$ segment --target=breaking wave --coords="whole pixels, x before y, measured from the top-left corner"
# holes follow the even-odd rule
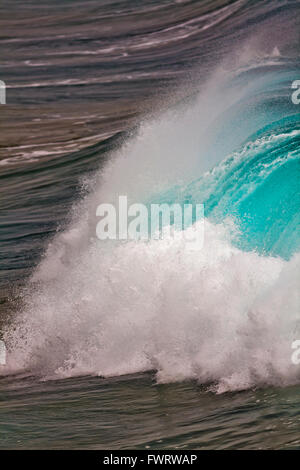
[[[299,382],[299,370],[291,361],[291,344],[299,335],[299,212],[299,159],[300,125],[293,105],[287,105],[290,81],[294,73],[277,50],[267,56],[243,57],[233,71],[223,66],[217,69],[204,86],[189,100],[163,114],[142,123],[137,132],[114,153],[105,168],[87,182],[90,192],[80,203],[74,206],[70,225],[53,239],[24,293],[24,309],[4,333],[9,352],[5,372],[26,370],[46,378],[91,374],[110,376],[153,370],[159,383],[193,379],[220,392],[270,384],[284,385]],[[102,202],[116,202],[119,194],[126,194],[131,202],[190,202],[205,203],[205,237],[203,249],[191,252],[183,240],[169,238],[148,241],[102,242],[96,239],[96,206]],[[200,222],[195,220],[187,230],[197,230]]]

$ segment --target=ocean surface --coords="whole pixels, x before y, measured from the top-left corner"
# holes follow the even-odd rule
[[[300,366],[292,362],[293,342],[300,339],[300,187],[300,106],[292,101],[292,83],[300,78],[300,5],[298,1],[206,0],[40,0],[2,0],[0,7],[0,79],[6,83],[7,104],[0,107],[0,337],[7,346],[7,364],[0,367],[0,449],[30,448],[71,449],[300,449]],[[202,249],[191,251],[183,240],[172,237],[148,241],[100,241],[96,235],[96,207],[101,203],[117,203],[119,195],[126,195],[131,203],[204,204],[204,242]],[[193,217],[187,230],[199,230],[203,220]]]

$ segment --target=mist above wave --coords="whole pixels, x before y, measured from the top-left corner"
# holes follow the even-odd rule
[[[142,124],[136,135],[114,154],[105,169],[88,182],[92,192],[78,205],[74,206],[71,224],[50,243],[44,258],[36,270],[25,296],[25,307],[4,334],[9,351],[6,372],[26,369],[45,378],[90,374],[109,376],[155,369],[158,382],[192,379],[211,384],[215,391],[238,390],[258,385],[296,383],[299,379],[299,371],[291,360],[291,346],[299,327],[299,298],[297,292],[299,269],[299,255],[294,255],[290,261],[240,250],[232,245],[232,224],[226,220],[217,225],[206,219],[204,247],[191,253],[184,241],[171,238],[149,242],[103,243],[96,239],[96,206],[102,202],[115,202],[120,194],[127,194],[130,201],[145,201],[176,184],[186,183],[211,168],[269,120],[270,115],[242,118],[245,107],[261,93],[271,92],[274,77],[235,81],[234,76],[220,68],[197,96],[192,104],[168,112]],[[275,108],[270,117],[274,120],[278,113]],[[196,224],[187,230],[198,230]]]

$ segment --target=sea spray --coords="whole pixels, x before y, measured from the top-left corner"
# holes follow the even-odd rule
[[[105,169],[94,177],[91,183],[91,193],[73,209],[73,219],[69,227],[52,240],[24,295],[25,307],[5,333],[5,339],[9,352],[5,371],[28,370],[44,378],[53,378],[89,374],[108,376],[155,370],[158,383],[194,379],[216,391],[238,390],[260,385],[299,383],[299,369],[291,362],[291,344],[299,335],[299,256],[294,236],[296,219],[293,211],[285,238],[293,241],[286,256],[275,256],[266,245],[260,250],[254,223],[252,233],[243,231],[239,212],[231,210],[237,201],[246,201],[249,194],[258,194],[253,185],[263,186],[282,168],[286,170],[298,160],[298,135],[290,133],[292,149],[286,146],[280,123],[276,124],[271,137],[264,127],[271,122],[278,123],[282,116],[280,107],[273,106],[271,113],[258,114],[256,106],[258,95],[268,103],[274,82],[273,74],[245,81],[245,68],[241,80],[236,70],[234,76],[219,69],[190,106],[183,106],[142,124],[136,135],[115,152]],[[167,195],[183,203],[191,196],[209,209],[205,222],[204,243],[202,250],[190,252],[185,241],[167,237],[161,240],[109,242],[98,240],[96,234],[96,207],[102,203],[115,204],[120,194],[126,194],[130,202],[163,202]],[[267,153],[278,136],[285,161],[268,161],[262,172],[253,172],[252,164],[260,159],[260,142],[266,143]],[[280,225],[273,242],[279,242],[284,229]],[[246,120],[243,116],[252,99],[251,115]],[[248,176],[241,173],[245,162],[250,162]],[[218,204],[213,205],[210,196],[219,195]],[[185,230],[195,230],[200,222],[196,221]],[[212,211],[212,206],[226,209],[217,213]],[[251,187],[245,181],[255,174]],[[238,166],[231,167],[232,159],[239,162]],[[266,137],[254,135],[260,130]],[[272,184],[264,194],[270,194]]]

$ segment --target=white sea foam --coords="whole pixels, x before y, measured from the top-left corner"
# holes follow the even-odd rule
[[[155,369],[158,382],[165,382],[192,379],[211,384],[216,391],[238,390],[258,385],[296,383],[299,379],[299,370],[291,361],[291,345],[299,333],[299,298],[297,292],[299,277],[299,254],[287,261],[237,249],[231,244],[232,226],[227,223],[216,225],[206,220],[204,247],[198,251],[190,251],[183,239],[168,239],[145,242],[101,242],[96,237],[96,206],[103,202],[115,202],[119,194],[128,194],[129,200],[142,202],[152,194],[201,174],[223,157],[227,142],[216,143],[213,138],[218,122],[225,112],[247,94],[248,85],[224,92],[224,70],[216,75],[188,109],[169,112],[153,121],[144,123],[138,133],[117,152],[102,173],[97,175],[91,184],[92,192],[80,205],[74,207],[71,226],[53,240],[33,276],[34,286],[29,288],[25,308],[5,333],[8,354],[5,372],[28,369],[46,378],[88,374],[111,376]],[[236,131],[230,142],[233,148],[244,134]],[[187,230],[198,229],[196,225]]]
[[[29,300],[27,308],[16,324],[16,329],[5,338],[13,352],[9,355],[8,364],[9,369],[30,369],[46,377],[65,377],[81,374],[95,374],[110,376],[156,369],[158,381],[163,382],[191,379],[213,383],[218,391],[241,389],[256,385],[294,383],[300,370],[291,363],[291,346],[297,327],[299,302],[297,287],[299,268],[299,256],[294,257],[290,262],[243,252],[231,246],[227,229],[222,225],[213,225],[206,220],[204,249],[194,252],[189,251],[184,241],[172,239],[148,242],[132,242],[107,246],[94,241],[82,255],[58,266],[54,266],[50,257],[44,261],[42,268],[52,272],[53,278],[41,282]],[[72,232],[68,241],[72,245]]]

